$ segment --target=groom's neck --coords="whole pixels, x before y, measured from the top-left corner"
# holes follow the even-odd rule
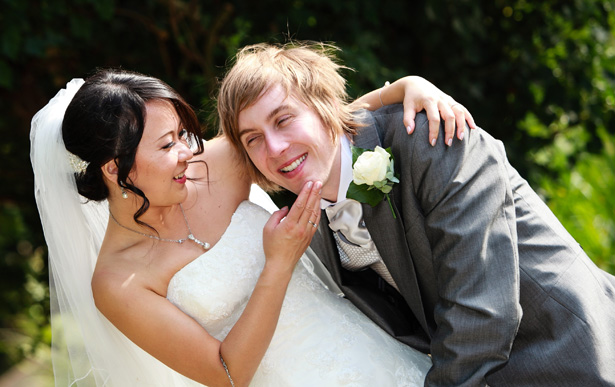
[[[325,187],[323,187],[322,194],[322,198],[333,203],[337,202],[338,191],[339,183],[339,178],[337,182],[337,183],[333,189],[325,191]]]
[[[338,198],[340,185],[342,164],[341,157],[341,148],[342,144],[338,144],[338,148],[336,156],[331,168],[327,181],[323,183],[322,194],[322,198],[333,203],[337,202]]]

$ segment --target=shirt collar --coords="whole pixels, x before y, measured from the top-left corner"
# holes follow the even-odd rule
[[[340,180],[336,202],[331,202],[325,199],[321,199],[321,209],[324,209],[329,206],[340,202],[346,199],[346,196],[349,186],[353,179],[352,172],[352,154],[350,140],[344,135],[341,135],[340,148],[341,159],[340,166]]]

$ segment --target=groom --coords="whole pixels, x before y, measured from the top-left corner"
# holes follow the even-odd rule
[[[261,45],[243,51],[223,81],[218,101],[222,128],[242,154],[250,172],[261,185],[270,189],[281,186],[297,194],[306,181],[323,181],[323,216],[312,246],[348,299],[390,334],[401,341],[432,355],[433,364],[425,385],[514,385],[592,386],[615,385],[615,278],[597,268],[535,193],[507,161],[503,145],[481,129],[466,133],[466,137],[450,146],[431,147],[423,136],[429,126],[424,114],[416,115],[416,134],[408,136],[402,122],[403,109],[395,104],[373,112],[356,111],[346,103],[345,83],[331,57],[313,48]],[[345,199],[353,175],[350,143],[364,149],[391,148],[398,182],[393,184],[389,197],[372,206]]]

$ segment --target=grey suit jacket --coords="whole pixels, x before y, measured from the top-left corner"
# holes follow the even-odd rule
[[[364,289],[340,267],[338,254],[324,213],[312,246],[348,298],[385,330],[403,342],[432,354],[433,366],[427,377],[426,385],[538,385],[542,386],[615,385],[615,278],[596,267],[547,207],[507,161],[503,145],[481,129],[467,130],[464,141],[454,141],[452,148],[440,144],[432,148],[426,139],[428,123],[424,113],[417,114],[415,134],[408,136],[403,126],[401,106],[393,105],[365,115],[366,125],[354,139],[355,145],[364,148],[391,147],[400,181],[393,189],[391,196],[397,216],[395,220],[386,201],[375,207],[363,204],[364,220],[412,315],[399,316],[379,293]],[[440,142],[444,136],[441,126]]]

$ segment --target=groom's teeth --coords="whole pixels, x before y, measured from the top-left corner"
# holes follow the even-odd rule
[[[307,155],[303,155],[303,156],[296,160],[291,164],[285,167],[280,169],[280,171],[285,172],[289,172],[294,170],[295,169],[305,160],[306,156]]]
[[[174,177],[174,179],[177,179],[175,180],[183,178],[185,174],[183,171],[182,173]]]

